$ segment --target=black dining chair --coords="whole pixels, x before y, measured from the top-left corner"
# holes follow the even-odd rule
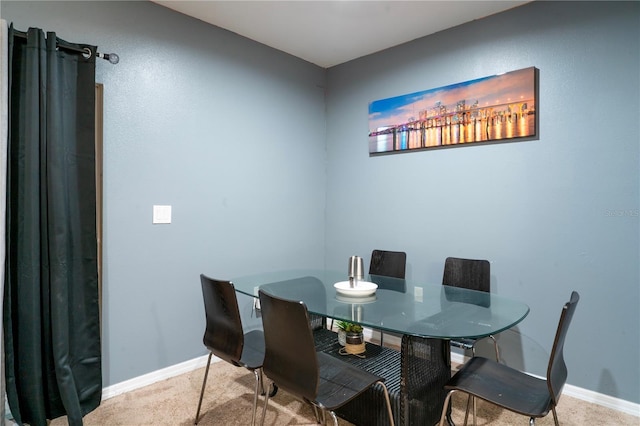
[[[285,298],[293,300],[309,300],[314,304],[307,307],[312,311],[321,312],[326,312],[326,291],[323,283],[318,278],[310,276],[308,276],[264,284],[259,287],[273,294],[277,294]],[[323,315],[309,313],[311,327],[313,331],[323,330],[327,328],[327,318]]]
[[[474,259],[468,259],[453,257],[448,257],[445,261],[442,283],[442,285],[469,289],[490,293],[490,264],[488,260]],[[471,350],[474,356],[476,343],[479,339],[469,338],[450,340],[450,345],[466,350]],[[496,357],[496,361],[500,361],[499,354],[499,349],[497,341],[493,335],[487,336],[492,339]]]
[[[253,372],[256,380],[253,400],[252,425],[255,423],[258,394],[262,387],[262,366],[265,352],[264,333],[260,330],[255,330],[244,333],[238,307],[235,289],[231,282],[213,279],[201,274],[200,276],[206,317],[206,326],[203,341],[209,352],[196,415],[194,425],[200,420],[200,412],[212,356],[214,355],[231,364],[238,367],[243,367]]]
[[[406,271],[406,253],[399,251],[392,251],[373,249],[371,256],[369,270],[370,279],[377,284],[379,289],[385,289],[402,292],[406,292],[406,284],[404,280]],[[380,346],[384,345],[384,332],[380,331]]]
[[[344,405],[378,383],[383,388],[390,424],[394,424],[389,395],[383,378],[365,371],[323,352],[316,352],[313,332],[310,327],[308,310],[304,302],[280,298],[270,294],[261,289],[259,293],[265,339],[265,356],[263,366],[263,372],[277,387],[297,396],[312,405],[319,422],[318,408],[322,413],[322,420],[326,425],[326,412],[331,415],[334,425],[339,425],[334,410]],[[262,416],[262,425],[266,418],[269,395],[266,395]]]
[[[381,250],[376,249],[372,251],[369,268],[369,274],[372,275],[404,279],[406,271],[406,252]],[[401,291],[404,290],[400,288],[397,290]]]
[[[462,366],[448,382],[444,387],[448,391],[440,421],[440,426],[444,425],[447,410],[452,395],[456,392],[462,392],[468,395],[467,407],[464,424],[466,425],[469,413],[469,402],[472,397],[481,399],[510,411],[530,417],[530,425],[534,426],[536,418],[544,417],[552,410],[555,425],[559,426],[556,410],[568,373],[563,354],[563,350],[566,336],[579,299],[579,294],[574,291],[562,309],[547,368],[546,379],[535,377],[519,370],[514,369],[498,362],[482,357],[474,357]],[[474,425],[476,420],[474,414]]]

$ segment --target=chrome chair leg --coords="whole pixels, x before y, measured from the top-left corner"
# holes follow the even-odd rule
[[[326,410],[323,408],[321,408],[320,411],[322,415],[322,419],[318,423],[326,426]]]
[[[267,409],[267,407],[270,395],[269,387],[267,387],[267,391],[265,394],[265,399],[263,407],[262,417],[260,425],[263,426],[265,421]]]
[[[464,423],[462,423],[466,426],[467,425],[469,413],[472,402],[472,396],[469,394],[467,398],[467,402],[465,414]]]
[[[494,349],[496,356],[496,360],[499,364],[500,360],[499,351],[499,347],[497,341],[493,335],[489,335],[488,337],[492,339],[494,345]],[[475,346],[475,342],[471,348],[473,357],[474,356],[476,356]]]
[[[438,422],[439,426],[444,426],[447,412],[448,410],[449,405],[451,402],[451,397],[456,391],[455,389],[448,392],[443,405],[443,409],[441,415],[439,423]]]
[[[493,340],[496,357],[496,361],[499,363],[500,362],[499,349],[498,344],[496,339],[493,335],[489,335],[489,337]]]
[[[338,421],[336,415],[333,411],[331,411],[329,412],[333,420],[334,424],[334,426],[338,426]],[[326,422],[325,423],[326,425]]]
[[[473,407],[473,426],[477,426],[476,405],[476,398],[469,394],[467,399],[467,403],[465,413],[464,423],[462,423],[466,426],[468,422],[468,419],[471,406]]]
[[[198,425],[200,411],[207,379],[210,365],[210,362],[213,354],[211,351],[209,354],[206,368],[200,395],[199,400],[197,411],[194,423],[194,425]]]
[[[477,398],[473,397],[472,396],[473,412],[473,426],[477,426]]]
[[[391,426],[394,426],[394,420],[388,390],[385,384],[384,383],[379,381],[380,382],[376,382],[381,385],[383,389],[388,413]]]
[[[321,423],[319,415],[317,406],[312,404],[311,404],[313,408],[314,412],[315,420],[316,418],[316,423],[319,424]]]
[[[254,392],[253,404],[252,411],[252,417],[251,426],[255,426],[255,423],[257,407],[258,393],[261,386],[262,386],[261,373],[260,369],[255,369],[257,370],[253,370],[256,381]]]
[[[265,394],[264,381],[264,375],[262,370],[260,367],[259,371],[260,377],[259,375],[260,385],[260,394],[263,395]]]

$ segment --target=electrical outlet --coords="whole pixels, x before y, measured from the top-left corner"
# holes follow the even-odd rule
[[[261,310],[260,301],[258,295],[259,287],[254,287],[254,296],[253,307],[256,311],[260,311]]]
[[[414,297],[417,302],[423,302],[423,288],[421,287],[415,287],[414,292]]]

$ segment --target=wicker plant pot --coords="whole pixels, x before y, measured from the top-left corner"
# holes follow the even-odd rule
[[[366,349],[365,344],[363,332],[346,332],[345,347],[345,352],[352,354],[360,354],[364,353]]]

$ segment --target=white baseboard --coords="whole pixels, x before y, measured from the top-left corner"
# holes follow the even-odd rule
[[[197,358],[158,370],[103,388],[102,395],[103,400],[111,398],[121,394],[141,388],[197,369],[206,366],[208,355]],[[211,362],[217,362],[221,360],[214,356]]]
[[[567,384],[564,388],[562,394],[591,403],[595,404],[621,412],[635,416],[640,418],[640,404],[633,403],[628,401],[602,394],[575,386]]]
[[[169,378],[171,378],[197,369],[206,366],[208,355],[200,357],[165,368],[122,382],[104,388],[102,394],[102,399],[105,400],[127,392],[135,390]],[[640,417],[640,404],[638,404],[567,384],[563,390],[563,394],[591,403],[638,417]],[[461,353],[452,352],[451,357],[452,362],[459,363],[464,363],[465,358]],[[385,334],[385,340],[390,343],[395,345],[400,346],[401,340],[396,336]],[[373,334],[371,330],[365,328],[364,332],[365,338],[371,338]],[[211,362],[217,362],[221,360],[214,356]]]

